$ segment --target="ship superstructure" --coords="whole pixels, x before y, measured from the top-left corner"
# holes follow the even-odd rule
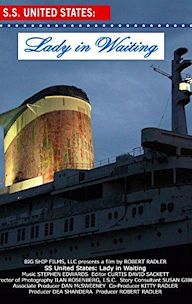
[[[55,172],[53,181],[36,186],[30,179],[15,183],[1,190],[0,201],[0,270],[10,270],[24,267],[23,259],[40,258],[89,258],[105,256],[122,256],[133,253],[146,252],[158,249],[164,251],[174,248],[192,248],[192,137],[187,134],[187,127],[185,113],[185,105],[189,102],[191,93],[188,89],[187,81],[181,79],[181,71],[192,64],[190,60],[184,60],[180,57],[188,51],[184,47],[175,51],[172,66],[172,74],[170,78],[172,82],[172,131],[154,128],[147,128],[142,130],[141,148],[117,157],[89,170],[82,168],[66,169]]]

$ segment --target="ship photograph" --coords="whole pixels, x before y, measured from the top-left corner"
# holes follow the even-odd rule
[[[59,1],[21,1],[17,4],[1,3],[0,10],[2,17],[0,24],[0,63],[1,69],[0,98],[0,302],[35,303],[85,303],[116,302],[129,304],[140,303],[159,303],[168,299],[171,303],[188,300],[192,295],[192,96],[192,23],[191,19],[192,5],[189,0],[167,2],[150,0],[101,0]],[[52,19],[24,19],[14,16],[15,9],[20,13],[19,6],[26,7],[89,7],[100,8],[104,17],[104,7],[108,7],[110,14],[107,19]],[[3,7],[13,15],[5,17]],[[69,44],[70,52],[64,51]],[[63,50],[62,56],[58,58],[58,53]]]
[[[185,59],[188,50],[182,47],[175,50],[172,62],[172,73],[164,75],[172,82],[171,130],[152,127],[143,128],[141,132],[141,147],[100,163],[95,162],[91,118],[91,101],[83,90],[74,86],[58,85],[43,89],[27,99],[18,106],[0,115],[0,124],[4,131],[5,186],[0,189],[0,269],[1,277],[27,270],[31,265],[25,264],[23,260],[42,259],[62,259],[137,258],[167,259],[168,269],[176,275],[191,275],[192,233],[192,137],[188,133],[185,107],[190,101],[190,86],[191,78],[181,73],[192,64],[191,60]],[[158,73],[165,74],[161,70],[154,68]]]
[[[0,114],[0,124],[4,134],[4,160],[5,176],[4,185],[0,189],[0,277],[13,277],[29,271],[37,271],[40,267],[30,262],[35,260],[44,261],[70,260],[131,259],[151,259],[152,264],[163,260],[165,265],[154,265],[154,269],[169,272],[172,280],[176,277],[191,278],[192,230],[192,137],[188,131],[186,106],[190,101],[191,92],[190,85],[192,78],[183,72],[192,65],[192,61],[187,58],[188,49],[184,47],[174,49],[170,75],[157,67],[152,66],[157,77],[165,76],[167,82],[171,83],[171,130],[155,127],[144,127],[141,131],[141,146],[112,158],[97,163],[94,149],[91,113],[94,109],[91,100],[85,91],[75,86],[62,84],[45,88],[28,98],[18,106]],[[183,289],[178,289],[177,294],[181,293]],[[173,290],[165,290],[169,293]]]

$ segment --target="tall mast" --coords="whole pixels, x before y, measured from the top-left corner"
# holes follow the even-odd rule
[[[183,80],[182,82],[181,72],[192,64],[192,60],[182,60],[184,59],[180,57],[188,52],[189,51],[185,48],[178,48],[174,53],[174,58],[172,61],[172,73],[171,77],[172,83],[172,131],[179,134],[186,135],[188,134],[187,129],[187,124],[186,120],[185,107],[190,101],[190,96],[192,93],[187,89],[187,85],[184,89],[185,90],[181,90],[180,85],[183,81],[187,84],[187,81]]]

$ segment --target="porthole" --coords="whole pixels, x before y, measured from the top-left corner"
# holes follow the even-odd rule
[[[116,210],[114,213],[114,218],[117,219],[118,217],[118,212]]]
[[[163,212],[161,213],[165,212],[166,208],[167,208],[166,205],[167,204],[162,203],[160,207],[160,212]]]
[[[139,215],[143,214],[143,206],[139,206],[138,211]]]
[[[132,217],[135,217],[136,213],[137,212],[135,206],[132,210]]]
[[[112,213],[108,213],[108,219],[111,220],[112,218]]]
[[[169,203],[168,206],[168,211],[171,212],[172,212],[174,208],[174,204],[173,203]]]

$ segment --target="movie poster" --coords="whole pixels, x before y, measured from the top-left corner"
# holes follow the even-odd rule
[[[166,298],[179,298],[184,299],[192,294],[192,264],[191,260],[192,246],[192,127],[191,120],[192,110],[190,102],[192,76],[191,67],[192,63],[191,18],[192,5],[189,0],[178,1],[126,0],[83,0],[69,1],[53,0],[18,1],[2,0],[0,6],[0,138],[0,298],[29,302],[48,301],[73,301],[85,303],[96,301],[162,301]]]

